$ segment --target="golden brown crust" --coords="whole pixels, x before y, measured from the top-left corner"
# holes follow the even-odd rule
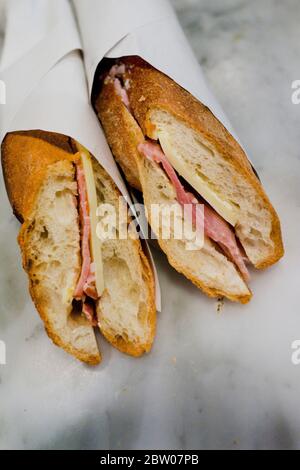
[[[110,136],[109,142],[112,152],[123,171],[129,184],[133,187],[141,191],[142,189],[139,180],[139,175],[136,160],[139,156],[137,148],[137,145],[144,140],[143,133],[139,130],[139,135],[135,132],[131,132],[129,126],[124,128],[124,122],[128,119],[132,118],[123,104],[120,105],[120,98],[115,92],[114,86],[112,82],[108,82],[103,88],[100,95],[96,101],[95,106],[100,120],[103,126],[105,133]]]
[[[138,144],[144,141],[144,136],[139,126],[122,102],[120,98],[116,93],[113,85],[110,81],[103,87],[96,101],[95,106],[100,120],[103,127],[109,144],[116,159],[122,164],[123,153],[120,149],[127,148],[126,159],[130,166],[133,161],[132,168],[138,168],[141,182],[143,183],[142,179],[144,162],[144,157],[141,156],[137,150]],[[167,242],[166,244],[163,239],[158,241],[161,248],[166,255],[170,264],[210,297],[216,297],[225,296],[231,300],[246,303],[251,299],[252,295],[250,289],[248,295],[242,296],[235,296],[210,288],[195,277],[192,272],[182,266],[170,255]],[[150,208],[148,206],[148,213],[151,214]],[[118,126],[113,125],[117,122]],[[126,176],[126,171],[124,170]]]
[[[204,283],[194,276],[192,272],[177,262],[175,258],[168,253],[168,247],[164,240],[159,240],[159,244],[162,250],[166,253],[169,263],[180,273],[181,273],[188,279],[197,287],[201,289],[205,294],[212,298],[225,297],[230,300],[235,302],[239,302],[245,304],[249,302],[252,297],[252,293],[250,289],[248,295],[233,295],[227,292],[216,289],[209,287]]]
[[[123,340],[123,338],[112,335],[100,326],[100,330],[104,337],[115,347],[123,353],[136,357],[142,356],[145,352],[149,352],[152,346],[154,340],[156,329],[156,315],[155,292],[155,284],[153,272],[148,259],[143,250],[141,241],[139,240],[132,239],[132,243],[134,244],[134,248],[138,251],[142,266],[143,278],[147,286],[148,292],[149,293],[147,307],[148,305],[148,313],[147,317],[149,321],[149,326],[150,332],[148,342],[145,344],[138,344]],[[115,192],[117,196],[120,196],[120,192],[112,179],[111,182],[111,189]],[[133,220],[128,216],[127,221],[129,225]],[[101,168],[102,174],[105,170]],[[126,116],[127,112],[123,114]]]
[[[137,171],[139,176],[139,185],[143,187],[143,175],[144,157],[141,156],[137,149],[138,144],[144,141],[144,136],[139,126],[122,102],[120,98],[116,93],[114,86],[111,82],[106,82],[101,91],[96,101],[95,106],[100,120],[105,132],[109,144],[116,159],[122,164],[123,152],[121,149],[126,148],[127,150],[126,157],[128,162],[134,162],[131,167],[131,171]],[[167,257],[169,262],[176,270],[182,274],[210,297],[216,297],[225,296],[231,300],[243,303],[248,303],[252,296],[251,290],[246,296],[233,296],[209,287],[197,279],[192,272],[182,266],[170,255],[167,243],[162,240],[158,240],[159,245]],[[148,213],[151,213],[148,206]],[[117,127],[113,124],[117,122]]]
[[[44,178],[47,166],[63,159],[74,160],[71,147],[67,145],[67,137],[52,133],[50,140],[49,133],[42,131],[32,131],[30,132],[15,132],[7,134],[1,146],[2,164],[4,177],[8,196],[14,212],[18,219],[23,222],[31,212],[36,197]],[[62,144],[65,144],[63,149]]]
[[[7,192],[15,214],[23,223],[19,233],[18,240],[21,250],[24,270],[28,272],[29,282],[29,290],[33,301],[44,323],[48,335],[56,345],[61,347],[78,359],[90,365],[95,365],[101,362],[101,354],[87,354],[84,350],[79,350],[64,342],[53,328],[48,319],[44,302],[39,294],[28,269],[28,255],[26,249],[26,237],[29,221],[37,195],[43,182],[48,166],[62,160],[74,162],[77,160],[76,149],[73,143],[68,137],[58,134],[41,131],[31,131],[29,132],[15,132],[7,135],[2,144],[2,163]],[[151,333],[149,343],[142,345],[122,344],[117,338],[110,338],[105,335],[110,342],[121,351],[134,356],[138,356],[150,350],[155,333],[156,319],[156,312],[153,274],[148,260],[143,253],[140,242],[135,240],[136,245],[139,252],[143,268],[143,274],[149,290],[149,321]],[[116,186],[112,183],[115,190],[119,192]]]
[[[151,66],[141,59],[132,57],[121,60],[127,66],[124,80],[128,80],[129,86],[127,92],[129,96],[131,110],[146,137],[154,138],[154,130],[150,118],[150,113],[157,109],[164,110],[171,114],[185,124],[201,134],[221,156],[234,166],[236,170],[255,190],[272,216],[272,227],[271,238],[274,244],[274,250],[269,256],[254,266],[259,269],[265,268],[275,263],[283,256],[284,252],[279,218],[259,181],[254,173],[245,153],[233,137],[207,107],[202,104],[188,92],[178,85],[171,79]],[[128,162],[132,161],[133,157],[137,158],[136,153],[132,151],[127,142],[131,138],[134,146],[136,137],[132,138],[126,129],[122,131],[118,122],[118,133],[114,134],[114,130],[108,123],[109,117],[103,110],[101,105],[102,97],[105,97],[105,106],[111,109],[111,112],[116,111],[116,95],[104,85],[101,91],[97,104],[101,118],[113,150],[118,147],[117,141],[125,139],[128,150],[127,156]],[[123,112],[128,111],[122,104]],[[119,159],[123,158],[121,153]]]
[[[100,328],[101,332],[106,339],[117,349],[123,353],[127,354],[134,357],[141,357],[144,353],[148,353],[151,349],[155,335],[156,329],[156,316],[155,293],[155,285],[152,270],[150,266],[149,261],[143,252],[141,246],[136,240],[139,246],[139,251],[143,268],[143,277],[148,287],[149,294],[148,303],[148,320],[150,333],[149,334],[149,338],[147,342],[143,344],[139,344],[126,341],[121,337],[117,337],[104,330]]]
[[[43,322],[49,338],[58,346],[78,359],[90,365],[95,365],[101,362],[101,353],[90,354],[83,350],[74,347],[59,336],[49,320],[47,312],[47,304],[40,292],[29,269],[29,257],[26,240],[28,228],[35,199],[39,191],[49,165],[63,159],[70,161],[74,160],[71,147],[67,145],[62,149],[62,145],[67,143],[63,136],[53,134],[49,140],[49,133],[38,131],[8,134],[2,144],[2,166],[9,198],[15,212],[23,222],[18,238],[22,256],[23,268],[28,274],[30,295]],[[54,147],[55,143],[59,143],[59,147]]]
[[[57,333],[49,321],[45,302],[38,300],[39,296],[36,287],[34,283],[34,279],[28,274],[29,284],[29,291],[33,302],[44,324],[44,326],[48,336],[53,342],[56,346],[60,347],[73,356],[79,360],[89,365],[97,365],[102,361],[102,357],[100,351],[96,354],[90,354],[83,350],[78,349],[73,347],[70,343],[66,343]],[[24,223],[19,234],[18,240],[21,250],[24,270],[27,271],[26,267],[27,265],[27,252],[25,248],[26,244],[24,240],[24,235],[26,232],[26,226]]]
[[[144,141],[144,136],[136,123],[124,105],[120,102],[120,98],[116,95],[114,87],[112,83],[109,83],[103,88],[101,96],[97,100],[95,104],[96,109],[107,136],[109,136],[108,141],[113,153],[120,165],[130,185],[141,191],[137,161],[141,158],[137,149],[138,144]],[[150,293],[148,306],[149,310],[148,316],[151,333],[147,344],[143,345],[139,345],[126,342],[121,338],[117,338],[104,331],[102,333],[110,343],[122,352],[137,357],[150,351],[155,334],[156,324],[155,287],[153,275],[149,262],[147,258],[140,247],[140,255],[143,266],[143,273]]]
[[[28,271],[27,266],[28,260],[26,246],[26,241],[27,223],[24,223],[19,233],[18,240],[21,249],[23,266],[24,270],[28,273],[29,285],[29,291],[33,302],[44,324],[44,326],[48,336],[56,346],[60,347],[79,360],[89,365],[97,365],[103,360],[99,350],[97,354],[90,354],[83,350],[71,346],[73,345],[62,340],[61,335],[60,337],[49,321],[46,302],[41,299],[33,278]]]

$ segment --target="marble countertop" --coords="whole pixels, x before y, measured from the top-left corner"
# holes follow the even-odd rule
[[[300,142],[299,137],[300,105],[291,104],[292,82],[300,77],[300,13],[298,0],[173,0],[181,22],[213,91],[221,103],[246,148],[281,218],[286,250],[285,258],[267,272],[254,273],[251,285],[255,296],[249,305],[241,306],[226,302],[219,313],[217,302],[206,297],[170,267],[159,252],[154,253],[159,273],[163,295],[163,310],[159,316],[157,337],[151,354],[137,361],[122,355],[102,341],[104,362],[94,370],[78,363],[48,341],[36,312],[28,300],[27,281],[21,267],[18,247],[10,234],[17,236],[18,225],[7,202],[2,180],[0,186],[2,203],[0,207],[0,295],[0,337],[7,345],[7,364],[0,367],[0,448],[95,449],[300,449],[300,366],[292,363],[292,342],[300,338],[300,237]]]

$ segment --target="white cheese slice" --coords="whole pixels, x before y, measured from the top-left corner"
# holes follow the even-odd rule
[[[84,147],[77,143],[77,147],[79,151],[84,171],[89,209],[89,213],[91,226],[91,238],[90,243],[91,257],[94,264],[97,292],[100,297],[104,290],[104,278],[103,271],[102,250],[101,241],[96,234],[97,220],[97,197],[94,174],[92,164],[90,153]]]
[[[233,226],[235,226],[238,220],[238,209],[232,204],[222,199],[199,174],[191,172],[181,157],[172,146],[170,139],[167,133],[160,130],[158,132],[158,138],[163,151],[167,158],[174,168],[210,205],[229,223]]]

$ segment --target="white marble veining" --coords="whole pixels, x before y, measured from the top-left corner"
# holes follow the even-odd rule
[[[187,449],[300,448],[300,367],[291,364],[291,342],[300,338],[300,238],[300,140],[299,135],[300,107],[291,103],[291,82],[300,78],[299,58],[300,50],[300,12],[298,0],[279,2],[272,0],[174,0],[182,24],[203,67],[208,80],[248,151],[282,220],[286,254],[282,262],[265,272],[253,273],[252,285],[254,297],[248,306],[240,306],[227,302],[218,314],[216,301],[208,299],[168,265],[162,254],[155,252],[163,294],[163,311],[159,316],[157,336],[152,353],[139,360],[123,356],[101,340],[104,360],[102,365],[94,369],[82,366],[48,341],[35,310],[28,301],[27,281],[21,267],[19,251],[15,239],[19,226],[12,215],[1,179],[0,234],[0,338],[7,343],[7,366],[0,366],[0,448],[81,448],[115,449],[156,448]]]

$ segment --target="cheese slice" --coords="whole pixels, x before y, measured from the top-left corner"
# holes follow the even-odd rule
[[[169,137],[166,132],[159,130],[157,135],[163,151],[175,170],[206,200],[216,211],[220,215],[229,223],[233,226],[235,226],[238,220],[238,209],[232,204],[222,199],[200,175],[190,171],[190,170],[182,158],[176,151],[172,145]]]
[[[101,296],[104,290],[104,277],[103,272],[102,249],[101,242],[96,233],[97,221],[97,196],[94,175],[90,153],[84,147],[77,143],[77,147],[80,155],[84,171],[89,209],[89,213],[91,226],[91,238],[90,243],[91,257],[94,264],[95,270],[96,286],[98,295]]]

